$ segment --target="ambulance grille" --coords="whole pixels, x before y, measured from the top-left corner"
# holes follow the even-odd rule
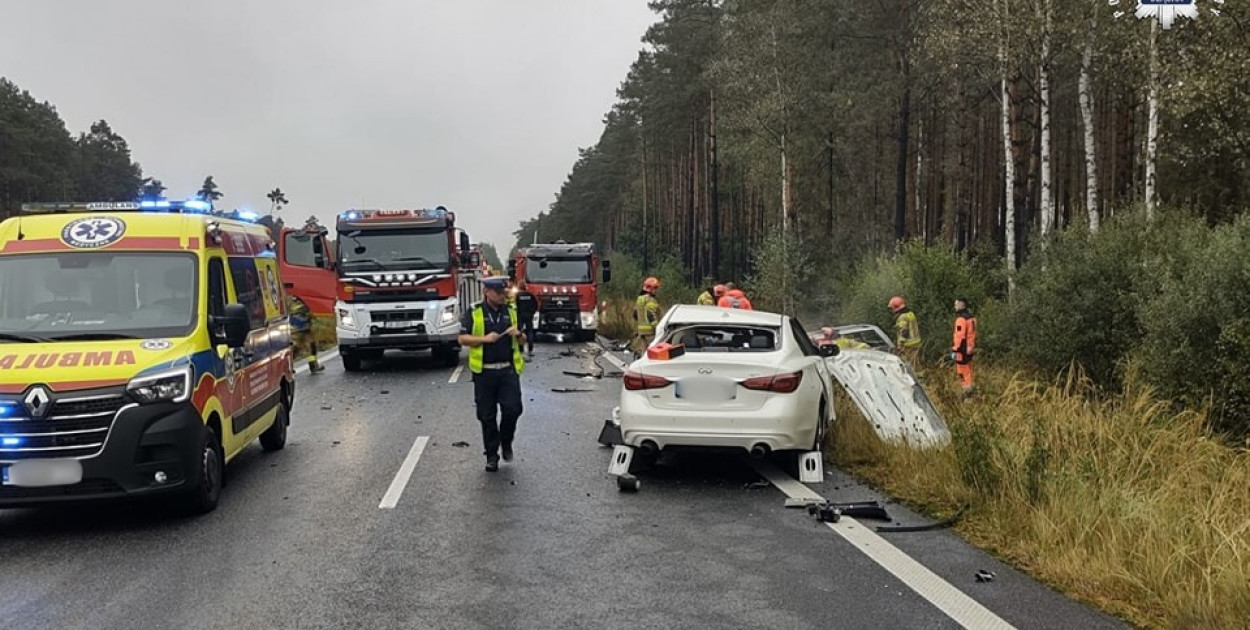
[[[55,401],[48,416],[43,419],[25,419],[0,421],[0,435],[21,440],[17,445],[0,445],[0,460],[78,457],[87,457],[100,453],[112,423],[118,412],[128,402],[123,394],[68,398]]]

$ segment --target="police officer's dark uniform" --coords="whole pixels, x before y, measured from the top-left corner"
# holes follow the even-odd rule
[[[516,306],[519,318],[520,330],[526,335],[527,351],[532,357],[535,337],[534,326],[534,317],[538,311],[538,297],[524,288],[519,288],[515,296]]]
[[[486,471],[497,471],[501,446],[504,461],[510,461],[513,455],[512,447],[517,421],[523,410],[519,378],[524,369],[524,360],[520,352],[521,336],[504,335],[506,330],[516,327],[519,320],[516,309],[507,304],[505,294],[507,278],[486,278],[483,284],[488,293],[487,299],[470,309],[462,316],[461,325],[462,345],[469,345],[469,367],[473,375],[476,415],[482,426]],[[475,343],[465,338],[479,338],[496,332],[500,337],[493,343]],[[491,306],[489,297],[493,292],[500,306]]]

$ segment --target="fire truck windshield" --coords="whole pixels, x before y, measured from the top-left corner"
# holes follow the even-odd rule
[[[529,258],[526,263],[526,281],[531,283],[546,284],[566,284],[591,283],[591,270],[590,261],[584,258],[574,259],[537,259]]]
[[[369,231],[359,230],[341,234],[339,250],[341,267],[348,271],[429,269],[446,270],[450,265],[450,253],[447,232],[442,230],[401,230]]]

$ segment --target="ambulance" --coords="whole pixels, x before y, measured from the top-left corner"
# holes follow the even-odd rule
[[[208,202],[190,201],[25,204],[21,215],[0,222],[0,508],[163,495],[191,513],[206,513],[217,506],[228,463],[257,439],[265,451],[281,450],[285,445],[294,390],[293,360],[284,296],[273,244],[265,227],[214,211]]]

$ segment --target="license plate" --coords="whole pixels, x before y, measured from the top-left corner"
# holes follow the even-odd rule
[[[409,321],[389,321],[384,323],[384,328],[398,329],[414,327],[421,322]]]
[[[28,487],[39,487],[73,485],[81,482],[83,474],[81,463],[77,460],[54,459],[24,461],[6,465],[1,468],[0,485]]]
[[[736,399],[736,385],[731,381],[716,380],[710,381],[685,379],[675,383],[674,395],[680,399],[695,402],[721,402]]]

